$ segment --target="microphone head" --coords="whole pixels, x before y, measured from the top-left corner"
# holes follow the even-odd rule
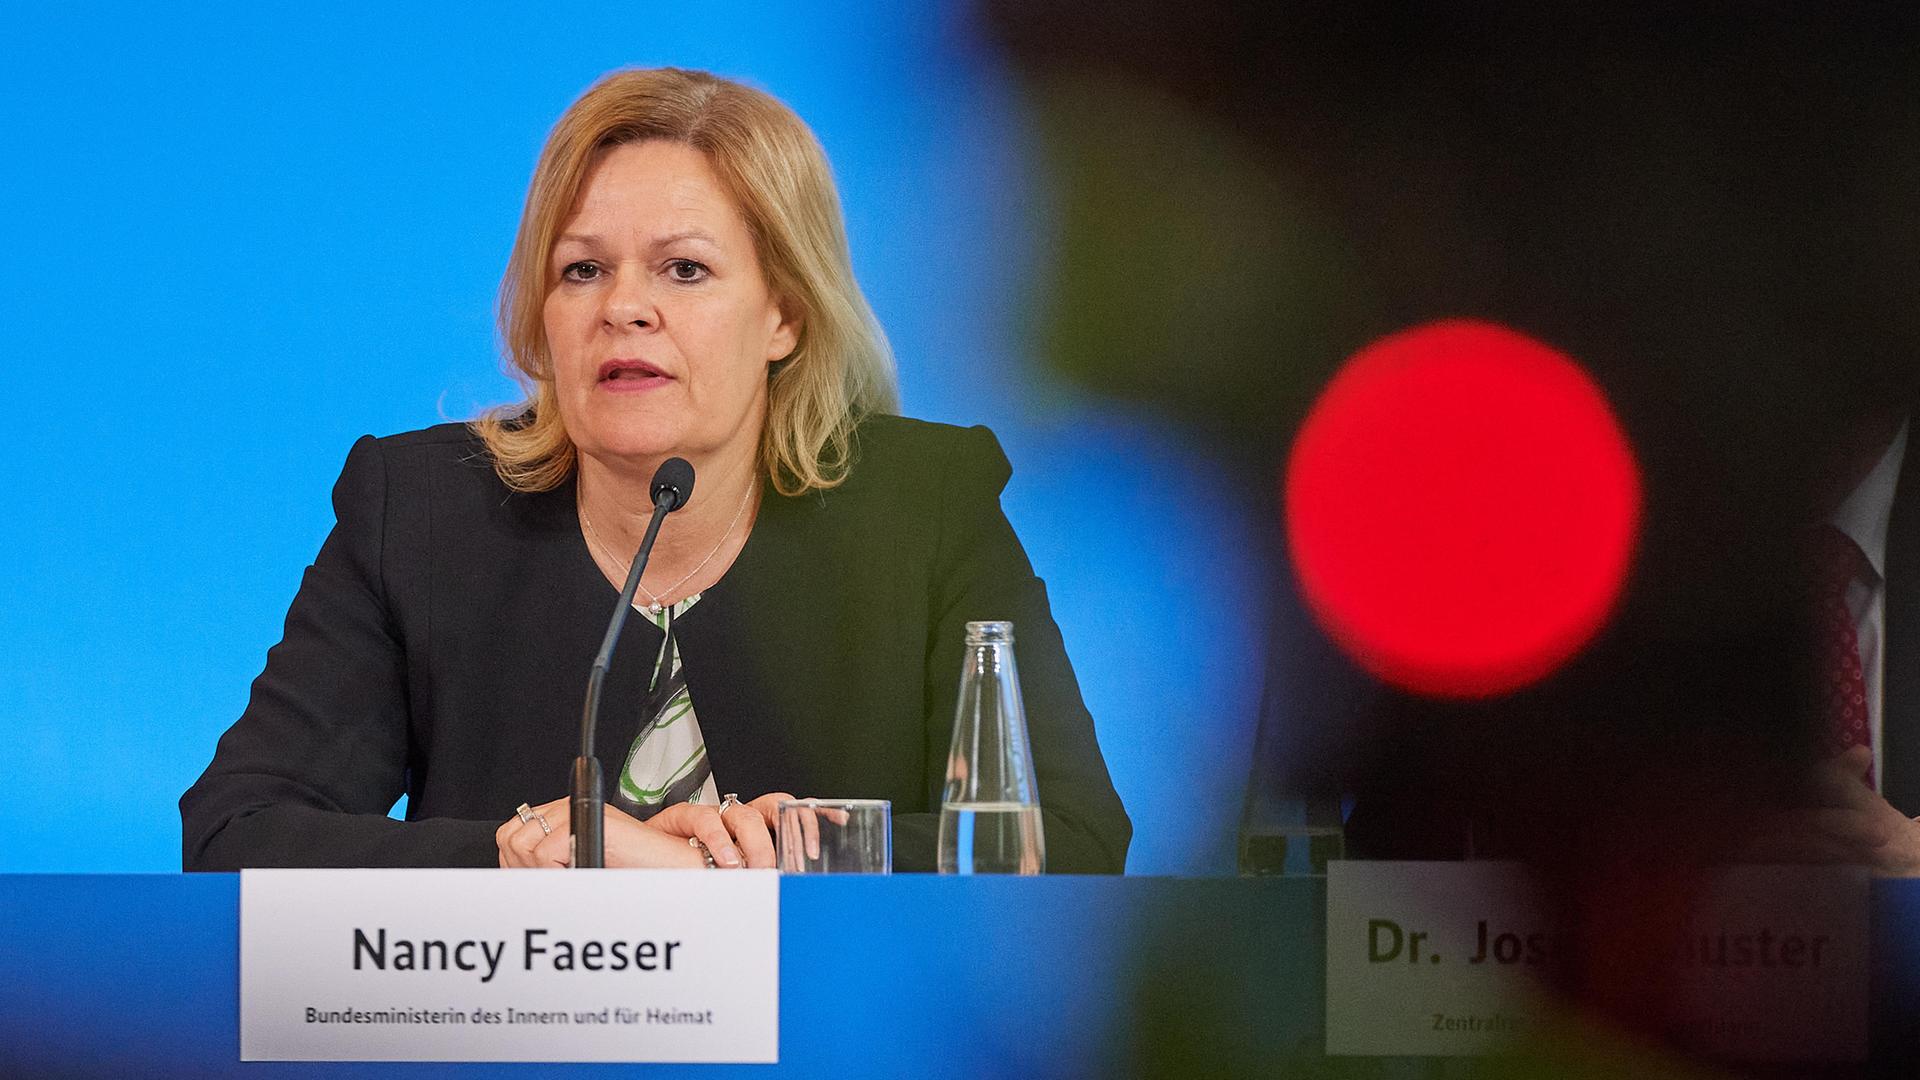
[[[670,512],[685,506],[693,493],[695,475],[692,466],[684,458],[673,457],[662,463],[652,478],[650,490],[655,506],[665,504]]]

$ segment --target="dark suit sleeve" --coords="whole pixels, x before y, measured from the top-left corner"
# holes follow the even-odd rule
[[[388,482],[381,444],[369,436],[356,442],[333,492],[336,525],[306,573],[287,617],[283,640],[271,650],[241,719],[221,737],[213,762],[181,800],[185,870],[224,870],[270,866],[497,866],[493,822],[435,819],[399,823],[386,815],[405,789],[409,750],[406,659],[389,615],[383,570]]]
[[[957,680],[968,621],[1005,620],[1015,624],[1015,651],[1043,813],[1047,869],[1051,872],[1122,873],[1132,825],[1112,785],[1059,630],[1051,616],[1044,584],[1036,575],[998,500],[1012,471],[994,436],[982,426],[956,432],[945,461],[932,466],[929,473],[944,476],[931,608],[935,624],[927,657],[929,784],[936,796],[942,787],[958,692]],[[896,862],[901,870],[931,870],[938,814],[902,814],[896,821]]]

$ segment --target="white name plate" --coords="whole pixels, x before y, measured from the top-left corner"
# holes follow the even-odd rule
[[[1327,915],[1326,1052],[1330,1055],[1391,1055],[1452,1056],[1485,1054],[1503,1049],[1541,1017],[1526,970],[1476,957],[1480,925],[1519,929],[1523,953],[1530,934],[1541,945],[1546,937],[1524,873],[1517,867],[1498,863],[1337,861],[1328,863]]]
[[[560,871],[448,870],[251,870],[241,873],[240,1021],[242,1061],[469,1061],[775,1063],[778,1059],[778,876],[774,871],[630,870]]]
[[[1327,1054],[1458,1056],[1497,1053],[1529,1039],[1556,1036],[1545,1028],[1567,1020],[1537,988],[1562,965],[1609,965],[1642,973],[1670,1038],[1708,1056],[1745,1061],[1846,1061],[1863,1059],[1867,1042],[1868,893],[1865,872],[1840,868],[1755,866],[1716,870],[1670,902],[1681,905],[1668,927],[1644,927],[1645,940],[1593,940],[1552,923],[1521,868],[1507,863],[1330,862],[1327,901]]]

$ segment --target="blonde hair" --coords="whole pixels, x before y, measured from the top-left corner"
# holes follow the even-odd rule
[[[471,424],[488,449],[499,477],[515,491],[547,491],[567,480],[578,454],[560,418],[543,321],[543,307],[554,282],[549,257],[594,162],[609,147],[659,138],[702,151],[748,224],[769,287],[800,326],[795,349],[769,369],[769,405],[761,442],[761,460],[777,490],[788,495],[838,485],[852,465],[854,428],[869,413],[898,411],[898,397],[891,351],[854,277],[839,201],[824,152],[802,119],[765,92],[704,72],[663,68],[620,70],[601,79],[561,115],[540,155],[501,288],[497,315],[510,373],[527,388],[526,400],[492,410]]]

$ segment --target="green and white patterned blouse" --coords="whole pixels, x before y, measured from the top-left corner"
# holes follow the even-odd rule
[[[702,594],[694,594],[656,613],[636,602],[635,611],[653,621],[664,633],[662,646],[642,709],[642,723],[618,776],[617,803],[621,809],[643,820],[664,807],[678,802],[719,803],[718,791],[681,666],[673,622],[695,604]]]

